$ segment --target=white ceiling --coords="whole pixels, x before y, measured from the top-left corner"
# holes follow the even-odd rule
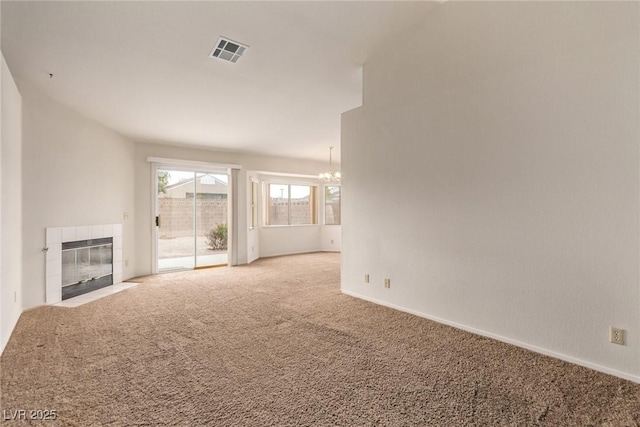
[[[438,3],[393,1],[351,2],[222,2],[204,1],[137,2],[55,1],[33,2],[2,0],[2,51],[19,86],[34,86],[52,98],[136,141],[195,145],[281,156],[326,160],[329,146],[336,146],[335,156],[339,161],[340,113],[362,105],[362,66],[370,54],[423,18]],[[234,65],[208,56],[220,35],[250,46],[244,57]]]

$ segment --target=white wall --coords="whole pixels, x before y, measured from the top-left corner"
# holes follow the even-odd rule
[[[260,257],[259,236],[260,215],[261,209],[260,210],[261,203],[260,178],[258,173],[254,171],[247,171],[247,193],[246,210],[248,230],[247,231],[247,263],[251,263]],[[254,181],[258,186],[258,192],[256,201],[258,208],[258,227],[252,227],[252,209],[251,205],[252,191],[252,184]]]
[[[237,247],[235,251],[236,256],[234,265],[248,264],[248,256],[247,247],[249,226],[247,222],[247,215],[242,213],[246,213],[247,207],[247,172],[244,168],[237,171],[236,180],[232,180],[237,187],[233,189],[233,197],[235,201],[232,206],[230,218],[233,226],[233,221],[236,221],[236,227],[233,228],[237,231],[236,240],[232,240],[232,245],[234,242]],[[236,209],[240,214],[234,218],[232,214]]]
[[[23,258],[24,308],[45,303],[45,255],[42,250],[45,244],[45,227],[123,223],[123,278],[131,278],[136,259],[134,248],[134,227],[135,219],[134,202],[133,143],[74,111],[31,90],[23,90],[23,117],[24,121],[23,146]]]
[[[341,252],[341,225],[323,225],[321,232],[321,250],[331,252]]]
[[[22,242],[21,230],[22,216],[22,181],[21,176],[22,134],[22,102],[21,97],[6,63],[2,56],[0,80],[1,80],[1,105],[0,188],[0,304],[0,355],[4,349],[13,329],[22,311],[22,274],[21,270],[22,258],[21,254]]]
[[[5,311],[3,307],[5,301],[2,297],[3,290],[2,271],[2,249],[0,244],[0,355],[2,354],[8,338],[4,338],[6,334],[3,331],[3,316]],[[0,177],[2,177],[2,167],[1,165],[2,155],[1,151],[2,143],[2,83],[1,85],[4,67],[0,65]],[[0,183],[0,242],[2,238],[2,213],[3,209],[2,204],[2,186]],[[1,45],[1,9],[2,9],[0,4],[0,47]],[[0,50],[0,57],[2,57],[2,62],[4,65],[5,61],[1,51]]]
[[[370,59],[364,66],[364,106],[343,115],[342,165],[343,179],[343,291],[638,381],[640,377],[640,327],[639,258],[640,232],[639,93],[639,3],[611,2],[447,2],[428,16],[423,24]],[[610,325],[628,330],[626,347],[608,343]],[[391,278],[391,289],[383,288],[383,278]],[[371,274],[371,284],[363,284],[363,274]]]
[[[260,227],[260,257],[266,257],[321,251],[321,229],[319,225],[301,225],[299,226],[282,226]]]
[[[242,167],[239,176],[239,210],[240,214],[239,233],[238,264],[245,264],[258,256],[268,256],[277,252],[283,244],[282,239],[291,239],[295,242],[299,241],[306,242],[308,236],[304,233],[291,236],[285,232],[280,234],[271,233],[265,242],[262,241],[262,231],[248,230],[249,225],[248,186],[250,174],[256,175],[256,171],[263,171],[294,174],[317,174],[327,167],[325,163],[298,159],[270,157],[252,154],[210,150],[185,146],[174,146],[144,143],[135,143],[136,217],[136,249],[137,259],[135,275],[140,276],[152,273],[153,253],[152,255],[153,221],[151,174],[151,164],[145,160],[149,157],[155,157],[191,161],[196,161],[221,164],[236,164]],[[319,244],[316,244],[314,250],[319,250]],[[251,256],[251,246],[255,248]]]

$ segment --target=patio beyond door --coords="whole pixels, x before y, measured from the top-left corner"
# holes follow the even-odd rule
[[[157,187],[156,208],[157,264],[159,272],[223,265],[228,263],[228,235],[227,231],[229,210],[229,177],[227,171],[205,172],[196,172],[176,170],[157,169]]]

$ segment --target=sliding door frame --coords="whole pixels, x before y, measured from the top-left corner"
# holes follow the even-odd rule
[[[156,218],[159,214],[158,209],[158,170],[169,170],[173,169],[188,172],[219,172],[225,170],[229,178],[228,199],[228,229],[230,233],[228,238],[227,265],[237,265],[238,255],[238,216],[239,212],[238,207],[238,172],[241,168],[241,165],[231,164],[224,164],[152,157],[148,157],[147,162],[151,163],[151,207],[150,212],[152,267],[152,273],[155,274],[159,273],[158,266],[158,228],[156,225]],[[194,268],[196,265],[196,259],[194,253]]]

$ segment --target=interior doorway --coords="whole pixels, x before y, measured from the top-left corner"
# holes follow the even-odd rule
[[[162,272],[224,265],[228,265],[229,236],[228,229],[230,210],[229,175],[228,170],[195,171],[158,167],[156,173],[157,190],[155,199],[156,225],[157,271]]]

